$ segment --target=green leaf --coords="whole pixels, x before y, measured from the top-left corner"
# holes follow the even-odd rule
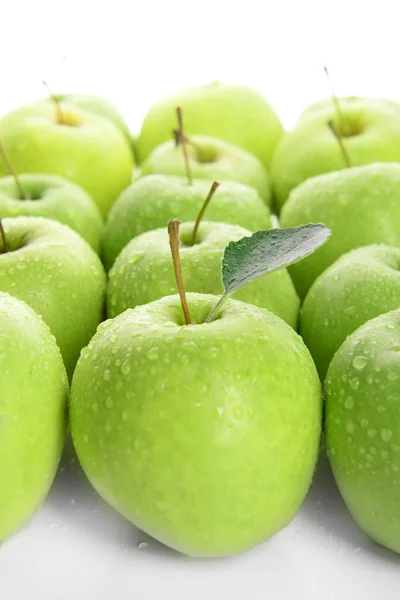
[[[225,293],[206,319],[208,323],[220,307],[225,298],[254,279],[271,272],[295,263],[309,255],[326,242],[332,232],[323,224],[310,224],[284,229],[274,229],[266,231],[258,231],[250,237],[245,237],[235,242],[230,242],[225,249],[222,264],[222,277]]]

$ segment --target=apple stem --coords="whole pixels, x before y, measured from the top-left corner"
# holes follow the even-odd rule
[[[43,84],[46,88],[49,94],[50,98],[53,102],[55,107],[56,115],[56,122],[59,124],[63,124],[63,114],[60,101],[58,97],[54,95],[46,81],[41,82],[43,83]]]
[[[9,250],[9,248],[6,236],[3,225],[1,219],[0,222],[0,233],[2,241],[2,248],[1,253],[7,253]]]
[[[346,164],[346,167],[352,167],[351,162],[346,148],[342,138],[339,133],[333,121],[328,121],[328,125],[339,144],[343,157]]]
[[[185,319],[186,325],[192,324],[183,283],[180,264],[179,247],[180,242],[179,239],[179,235],[180,219],[175,218],[168,221],[168,228],[169,240],[173,262],[175,275],[176,280],[181,303]]]
[[[340,104],[339,100],[335,92],[333,84],[327,67],[325,65],[324,70],[326,75],[331,89],[331,95],[332,99],[335,109],[339,125],[340,131],[346,134],[347,128],[346,123],[344,117]]]
[[[186,173],[188,180],[189,184],[192,185],[192,176],[190,166],[189,158],[187,150],[187,144],[189,143],[189,139],[187,137],[184,133],[183,122],[183,118],[182,111],[181,107],[177,107],[176,111],[178,122],[178,127],[172,131],[174,136],[177,148],[181,144],[184,158]]]
[[[0,154],[6,166],[14,180],[16,186],[19,194],[22,200],[26,200],[26,195],[24,191],[21,183],[17,174],[10,161],[2,143],[0,141]]]
[[[192,236],[191,245],[195,245],[196,241],[197,232],[201,221],[203,217],[207,207],[220,183],[216,181],[214,181],[204,202],[197,217],[193,230]]]

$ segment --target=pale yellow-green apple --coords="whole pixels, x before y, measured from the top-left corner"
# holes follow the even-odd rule
[[[81,349],[89,342],[103,316],[104,302],[106,287],[106,276],[99,257],[85,240],[72,229],[53,220],[37,217],[20,217],[14,218],[5,218],[3,224],[9,250],[0,254],[0,290],[6,292],[26,302],[39,313],[50,328],[60,348],[69,377],[71,377]]]
[[[312,285],[303,303],[301,314],[301,334],[312,355],[322,380],[335,353],[349,335],[366,321],[400,306],[400,249],[381,244],[362,247],[351,251],[341,257],[323,272]]]
[[[170,296],[125,312],[101,325],[87,348],[82,352],[72,381],[70,415],[72,437],[81,464],[91,482],[105,500],[139,528],[172,548],[193,556],[220,556],[240,553],[266,540],[289,522],[299,508],[310,485],[319,448],[321,412],[320,384],[314,364],[302,340],[289,325],[269,311],[235,300],[228,300],[212,323],[203,322],[219,297],[188,293],[188,303],[195,325],[185,325],[178,296]]]
[[[109,274],[109,283],[107,293],[107,312],[109,317],[114,317],[125,310],[178,292],[171,263],[171,257],[167,227],[146,232],[132,239],[118,256]],[[236,241],[246,236],[250,236],[251,232],[242,227],[223,223],[203,221],[200,225],[193,245],[194,222],[182,223],[180,230],[180,263],[186,291],[203,293],[222,294],[221,265],[224,250],[230,241]],[[299,308],[299,299],[291,279],[286,269],[280,269],[255,280],[235,293],[234,298],[268,309],[280,317],[296,330]]]
[[[400,310],[396,309],[370,320],[351,334],[336,353],[329,367],[325,386],[326,392],[326,410],[325,433],[326,445],[333,472],[340,491],[352,515],[365,532],[380,544],[396,552],[400,552],[400,345]]]
[[[103,227],[103,219],[99,209],[91,197],[79,186],[59,176],[40,174],[21,174],[18,176],[19,186],[12,176],[0,178],[0,218],[23,216],[39,216],[49,218],[69,226],[82,236],[92,247],[99,254]]]
[[[130,183],[134,164],[130,145],[122,133],[109,120],[74,106],[63,106],[49,100],[36,103],[34,108],[29,105],[16,110],[0,118],[0,139],[14,169],[19,173],[42,173],[58,175],[76,183],[85,189],[98,205],[103,215],[107,213],[121,191]],[[0,175],[8,175],[8,167],[0,157]]]
[[[171,138],[171,131],[176,127],[176,108],[181,107],[183,111],[186,135],[202,134],[219,138],[250,152],[259,158],[267,167],[270,163],[275,148],[283,133],[282,125],[275,111],[263,95],[254,89],[238,85],[230,85],[219,82],[214,82],[210,84],[199,86],[178,92],[160,100],[151,107],[144,120],[138,140],[137,148],[140,163],[144,161],[156,147]]]
[[[271,187],[267,169],[257,157],[244,150],[217,138],[201,135],[192,135],[186,145],[190,171],[192,177],[198,179],[235,181],[255,188],[269,207],[271,203]],[[173,140],[169,140],[157,147],[141,165],[143,175],[160,174],[186,176],[186,167],[182,147],[176,144]]]
[[[304,298],[313,281],[329,266],[343,254],[355,248],[376,243],[383,243],[393,246],[400,246],[400,163],[377,163],[360,167],[354,167],[312,178],[303,183],[293,190],[282,211],[280,222],[282,227],[292,227],[312,221],[325,223],[332,231],[331,239],[313,254],[302,261],[292,266],[289,270],[300,297]]]
[[[341,118],[336,109],[333,100],[321,102],[313,106],[303,114],[295,128],[284,136],[276,151],[271,168],[271,177],[277,211],[281,210],[292,189],[309,178],[325,173],[342,169],[346,166],[339,146],[328,125],[331,121],[342,138],[352,165],[358,166],[376,162],[400,162],[400,106],[391,101],[351,97],[339,99]]]
[[[231,294],[253,280],[300,260],[325,242],[331,232],[322,224],[311,224],[292,229],[260,231],[227,244],[221,262],[222,296],[193,293],[185,294],[179,255],[179,218],[167,222],[174,271],[179,293],[130,309],[100,325],[89,345],[82,352],[73,378],[70,411],[72,436],[79,459],[90,481],[107,502],[145,532],[175,549],[193,556],[224,556],[242,552],[267,539],[287,524],[301,505],[311,481],[319,448],[321,419],[321,390],[316,368],[303,341],[288,324],[268,310],[228,298]]]
[[[1,379],[0,414],[0,544],[26,524],[45,498],[54,478],[59,462],[64,442],[67,424],[68,381],[59,349],[48,327],[34,310],[23,302],[4,293],[0,293],[0,363]]]
[[[130,185],[120,196],[110,212],[107,219],[103,237],[103,259],[107,270],[111,267],[119,253],[130,240],[141,233],[165,226],[168,220],[178,216],[183,221],[195,220],[210,189],[211,181],[202,179],[196,180],[190,185],[186,177],[162,175],[150,175],[139,179]],[[207,220],[240,225],[252,231],[271,228],[270,211],[255,189],[235,182],[227,182],[223,181],[216,191],[207,210]]]

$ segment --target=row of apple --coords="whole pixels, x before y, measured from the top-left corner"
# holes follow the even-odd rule
[[[0,289],[28,302],[44,319],[55,336],[71,379],[80,351],[89,342],[100,320],[106,292],[108,320],[82,353],[75,373],[71,401],[71,428],[78,456],[90,479],[106,500],[139,526],[170,545],[190,554],[229,554],[243,550],[272,535],[295,514],[309,486],[316,459],[321,426],[320,383],[303,340],[295,332],[301,299],[300,330],[323,381],[331,359],[349,334],[370,319],[399,306],[397,197],[400,187],[397,123],[400,107],[388,101],[341,99],[339,111],[331,100],[317,103],[304,113],[293,131],[285,135],[275,113],[259,93],[243,88],[214,84],[160,101],[149,111],[133,150],[140,163],[131,183],[134,162],[130,136],[118,113],[106,101],[84,96],[55,97],[19,109],[0,120],[0,139],[3,151],[0,172],[16,171],[17,176],[0,179],[0,217],[31,215],[2,221],[8,250],[0,260]],[[392,549],[398,549],[396,499],[399,448],[393,412],[396,407],[396,312],[355,332],[336,355],[327,378],[326,437],[332,466],[347,504],[368,533]],[[44,419],[36,423],[38,435],[25,442],[25,423],[7,421],[14,446],[5,444],[0,467],[9,486],[4,493],[16,518],[0,513],[0,538],[6,537],[22,519],[23,510],[14,503],[15,489],[21,489],[26,515],[41,501],[51,482],[62,444],[67,384],[50,341],[40,357],[7,322],[14,319],[11,299],[2,295],[4,330],[30,348],[32,361],[10,373],[10,392],[30,402],[42,392],[43,369],[53,369],[47,399],[57,391],[59,402],[53,404],[53,443],[33,454],[32,449],[51,425]],[[246,239],[253,231],[271,228],[272,197],[284,229],[310,222],[324,222],[332,231],[332,238],[314,253],[293,265],[283,229],[268,238],[268,275],[235,292],[234,297],[261,308],[229,302],[211,323],[204,322],[216,298],[190,294],[188,305],[198,326],[186,328],[178,297],[156,300],[177,292],[166,224],[173,216],[182,218],[180,264],[184,285],[191,292],[223,294],[219,264],[229,241]],[[233,263],[226,266],[224,285],[239,265],[255,274],[265,247],[253,236],[255,246],[243,259],[241,242],[233,246]],[[214,178],[223,182],[215,191],[196,236],[194,223]],[[11,460],[17,444],[27,470],[38,478],[25,490],[26,473]],[[27,309],[15,301],[15,322]],[[34,219],[32,215],[58,220],[81,235],[53,221]],[[100,252],[109,276],[109,284],[96,252]],[[6,333],[1,347],[13,347]],[[276,262],[274,248],[286,259]]]

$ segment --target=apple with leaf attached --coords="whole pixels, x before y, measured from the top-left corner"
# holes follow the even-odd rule
[[[294,229],[263,231],[229,244],[223,253],[222,274],[225,292],[222,297],[195,293],[185,294],[179,264],[179,219],[172,219],[168,226],[179,295],[169,296],[125,312],[101,325],[88,347],[82,351],[72,382],[70,412],[72,437],[80,461],[89,479],[105,500],[142,530],[175,549],[193,556],[224,556],[242,552],[269,538],[292,519],[302,502],[312,479],[320,442],[322,405],[319,379],[312,359],[300,336],[282,320],[266,310],[227,297],[254,278],[286,266],[310,253],[327,239],[330,231],[323,225],[306,225]]]
[[[131,240],[120,253],[109,273],[109,283],[107,293],[107,314],[111,319],[125,310],[177,292],[176,281],[170,265],[171,259],[167,228],[161,228],[143,233]],[[228,243],[251,235],[250,231],[240,226],[202,220],[206,212],[212,205],[214,194],[218,188],[219,183],[214,181],[195,222],[184,222],[180,228],[180,264],[186,291],[192,292],[220,294],[223,290],[220,272],[223,253]],[[255,280],[248,285],[237,291],[233,298],[269,309],[296,329],[300,302],[291,279],[286,269],[280,269]]]

